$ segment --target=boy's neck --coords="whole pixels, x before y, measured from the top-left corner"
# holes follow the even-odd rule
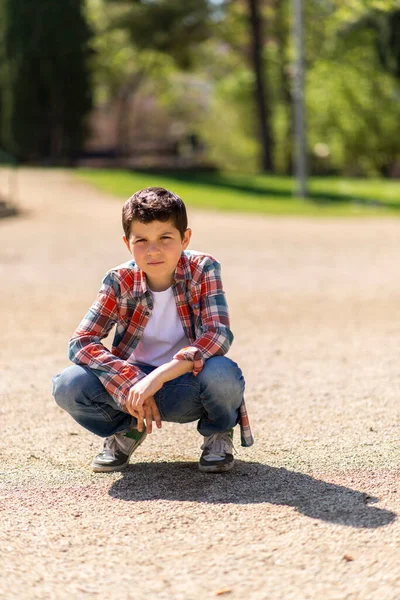
[[[160,282],[156,282],[149,280],[148,276],[146,274],[147,282],[147,287],[148,287],[150,291],[156,292],[160,292],[168,290],[171,286],[172,285],[173,277],[171,277],[168,281]]]
[[[155,289],[149,286],[148,287],[149,290],[154,293],[160,293],[169,290],[171,287],[171,285],[167,286],[169,287],[163,287],[159,289]]]

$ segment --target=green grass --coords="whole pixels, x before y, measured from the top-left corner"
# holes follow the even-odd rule
[[[173,173],[159,174],[135,172],[125,170],[85,169],[81,168],[75,171],[78,177],[102,190],[123,198],[127,198],[139,189],[151,186],[161,186],[176,192],[189,207],[240,212],[260,213],[274,215],[335,216],[357,216],[400,215],[400,181],[379,179],[370,180],[313,177],[309,182],[310,197],[305,201],[296,198],[292,192],[294,183],[292,177],[232,174],[201,174]]]

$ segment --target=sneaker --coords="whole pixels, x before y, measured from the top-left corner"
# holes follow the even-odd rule
[[[229,470],[234,466],[233,449],[233,428],[223,433],[217,433],[210,436],[204,436],[204,442],[201,448],[203,451],[200,458],[199,465],[199,471],[217,473],[224,472]]]
[[[147,434],[145,429],[141,432],[135,429],[123,434],[118,434],[105,438],[104,444],[102,452],[95,457],[92,463],[93,472],[104,472],[121,471],[129,464],[130,456],[145,439]]]

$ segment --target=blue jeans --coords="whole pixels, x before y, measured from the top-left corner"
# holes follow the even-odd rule
[[[240,367],[229,358],[222,356],[217,356],[207,359],[202,370],[197,376],[188,373],[166,383],[154,396],[163,421],[185,423],[198,420],[198,430],[201,435],[206,436],[226,431],[238,423],[239,409],[243,396],[245,383]],[[106,390],[94,372],[83,366],[75,365],[67,368],[53,378],[53,394],[57,404],[72,416],[77,423],[98,436],[107,437],[117,433],[125,432],[137,426],[136,418],[122,411],[113,398]],[[154,370],[153,366],[136,365],[147,374]]]

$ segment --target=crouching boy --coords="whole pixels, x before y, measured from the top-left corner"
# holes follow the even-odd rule
[[[164,421],[183,423],[198,421],[198,431],[204,438],[199,465],[201,472],[224,472],[233,467],[232,439],[234,425],[240,424],[242,445],[249,446],[253,443],[243,396],[245,383],[241,371],[235,362],[224,356],[230,347],[233,337],[230,328],[228,310],[221,280],[219,263],[208,254],[187,250],[191,236],[184,203],[177,195],[162,188],[153,187],[138,191],[124,204],[122,212],[123,240],[134,259],[108,271],[96,299],[70,340],[69,358],[74,364],[53,378],[53,394],[58,405],[68,412],[78,423],[96,435],[105,438],[102,451],[93,460],[92,467],[95,472],[119,471],[127,466],[131,455],[152,430],[153,420],[159,429]],[[101,343],[115,324],[115,334],[111,352]]]

